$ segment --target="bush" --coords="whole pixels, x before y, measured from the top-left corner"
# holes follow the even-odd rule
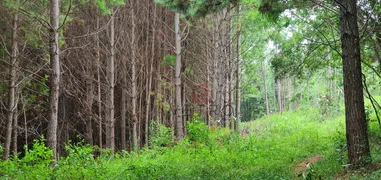
[[[150,137],[149,144],[153,147],[163,147],[167,146],[172,143],[174,138],[171,129],[161,124],[156,122],[157,121],[153,121],[151,122],[150,131]]]
[[[189,122],[187,122],[187,128],[189,139],[191,142],[196,143],[205,144],[209,144],[210,140],[209,134],[210,136],[210,131],[209,127],[205,125],[205,124],[202,120],[198,115],[197,113],[194,113],[192,120]]]

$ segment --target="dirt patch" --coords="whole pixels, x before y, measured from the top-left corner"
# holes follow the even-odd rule
[[[299,174],[307,170],[308,166],[315,163],[321,159],[322,157],[323,159],[323,155],[316,155],[311,157],[310,157],[306,159],[301,162],[294,168],[294,172],[298,174]]]

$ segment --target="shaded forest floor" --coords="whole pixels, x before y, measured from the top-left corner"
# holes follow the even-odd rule
[[[369,168],[356,172],[349,172],[345,170],[346,155],[343,110],[339,111],[336,116],[320,115],[318,108],[302,108],[298,110],[269,116],[251,122],[243,123],[243,130],[248,133],[243,136],[237,133],[231,133],[228,129],[220,128],[209,129],[197,117],[195,122],[188,124],[189,137],[178,143],[172,142],[170,130],[160,125],[153,136],[150,148],[145,148],[137,152],[123,152],[113,155],[108,150],[103,150],[100,156],[94,157],[93,153],[96,148],[88,146],[83,143],[67,144],[69,155],[59,160],[56,165],[51,167],[49,157],[51,152],[44,145],[42,141],[36,141],[34,148],[23,158],[13,158],[12,160],[0,162],[0,179],[296,179],[306,177],[328,179],[381,179],[381,170],[377,170],[381,159],[381,133],[376,122],[370,114],[370,135],[373,163]]]

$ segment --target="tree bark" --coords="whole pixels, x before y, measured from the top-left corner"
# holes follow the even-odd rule
[[[281,88],[282,88],[281,85],[281,80],[279,79],[277,79],[277,93],[278,107],[279,113],[282,113],[283,112],[282,107],[282,103]]]
[[[332,67],[330,66],[328,66],[328,70],[327,74],[328,78],[328,82],[329,96],[328,94],[330,100],[331,99],[333,98],[333,87],[332,72]]]
[[[293,94],[292,96],[292,82],[291,77],[289,77],[287,78],[288,90],[288,109],[291,110],[293,109],[293,105],[292,98]]]
[[[180,24],[180,17],[179,13],[175,13],[175,38],[176,58],[175,79],[176,99],[176,135],[179,140],[183,139],[184,133],[183,129],[182,112],[181,88],[181,45]]]
[[[15,12],[13,19],[12,26],[12,41],[11,54],[10,61],[9,74],[10,78],[9,83],[8,104],[7,124],[6,129],[6,136],[5,147],[3,155],[3,159],[8,159],[9,157],[11,147],[13,124],[14,117],[16,108],[17,108],[16,87],[17,76],[16,72],[18,64],[17,60],[18,56],[18,44],[17,40],[18,22],[18,12]],[[19,4],[19,1],[17,1],[17,4]]]
[[[131,20],[132,29],[131,27],[131,40],[130,44],[131,50],[131,62],[132,76],[131,74],[132,82],[132,95],[131,93],[132,99],[132,140],[133,150],[138,150],[137,131],[137,125],[138,121],[137,116],[137,86],[136,79],[137,81],[136,72],[136,50],[135,43],[136,33],[135,35],[136,27],[136,18],[134,10],[134,3],[133,5],[131,0],[130,4],[131,8],[130,10]]]
[[[18,97],[19,99],[18,94],[18,89],[16,86],[16,95],[17,93],[16,97],[15,108],[13,116],[13,155],[15,155],[16,157],[18,150],[18,127],[19,129],[18,124]]]
[[[212,102],[213,108],[213,112],[212,117],[213,115],[214,120],[220,120],[220,113],[219,94],[220,91],[219,86],[219,78],[220,71],[218,67],[219,63],[219,19],[219,15],[217,14],[214,20],[213,39],[214,46],[213,61],[213,92],[212,98],[213,98]]]
[[[98,91],[97,95],[98,105],[98,130],[99,146],[102,150],[103,144],[103,138],[102,133],[103,135],[102,116],[102,112],[101,87],[101,67],[102,67],[100,59],[100,48],[99,37],[98,32],[95,37],[96,37],[96,52],[97,70],[97,83],[98,87],[97,91]],[[97,16],[97,31],[100,27],[99,26],[99,19]]]
[[[240,57],[241,39],[241,25],[242,24],[238,23],[237,34],[237,41],[236,54],[237,58],[236,62],[236,100],[235,98],[236,106],[236,119],[237,117],[236,129],[239,130],[241,121],[241,61]],[[239,5],[237,9],[237,10],[238,22],[239,20],[241,8],[241,5]]]
[[[127,85],[127,75],[126,73],[122,73],[122,81],[123,85],[122,88],[121,105],[121,138],[122,150],[127,150],[126,130],[126,111],[127,89],[126,91]],[[126,69],[123,70],[126,71]]]
[[[92,62],[88,62],[87,69],[86,89],[86,141],[91,145],[93,145],[93,130],[92,126],[93,116],[92,109],[94,98],[94,92],[93,79],[93,75]]]
[[[50,60],[51,70],[49,79],[51,87],[50,88],[49,109],[48,128],[47,137],[48,141],[48,145],[53,151],[53,155],[52,159],[57,160],[57,137],[58,115],[58,99],[59,95],[60,75],[60,69],[59,46],[59,36],[58,32],[59,24],[59,0],[51,0],[50,3],[50,44]]]
[[[152,32],[151,51],[151,55],[149,65],[148,83],[147,92],[146,106],[145,123],[145,145],[148,145],[149,143],[149,122],[151,102],[151,98],[152,82],[153,69],[155,46],[155,38],[156,22],[156,18],[153,18]],[[154,8],[153,11],[154,14],[153,17],[156,17],[156,3],[153,3]]]
[[[266,111],[266,115],[269,116],[270,114],[269,104],[268,93],[267,86],[266,67],[266,62],[263,62],[262,69],[263,78],[264,82],[264,87],[265,97]]]
[[[107,63],[107,71],[108,89],[106,99],[107,115],[106,119],[107,123],[106,132],[106,144],[107,148],[109,148],[113,150],[115,147],[115,132],[114,125],[115,121],[114,116],[114,86],[115,77],[114,79],[115,69],[114,65],[115,61],[115,13],[113,10],[112,13],[110,23],[110,59]]]
[[[340,6],[340,27],[341,31],[342,53],[344,84],[345,111],[346,119],[346,134],[348,150],[348,160],[352,169],[357,169],[370,163],[370,153],[367,130],[367,123],[365,119],[364,100],[363,96],[362,77],[359,33],[357,21],[357,11],[356,0],[343,0],[339,2]]]
[[[380,71],[381,69],[381,33],[379,32],[377,32],[376,35],[377,46],[378,46],[376,54],[379,64]]]

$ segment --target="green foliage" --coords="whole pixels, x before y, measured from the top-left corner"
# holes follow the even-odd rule
[[[165,55],[161,63],[160,64],[160,65],[165,66],[170,66],[174,67],[176,64],[176,56],[174,55]]]
[[[50,90],[48,86],[47,87],[47,83],[49,79],[49,75],[45,75],[43,79],[41,80],[40,89],[40,93],[47,96],[48,95]]]
[[[4,151],[4,145],[0,143],[0,156]]]
[[[150,128],[150,137],[149,142],[150,146],[155,147],[164,147],[169,145],[174,142],[173,141],[174,137],[173,138],[173,133],[170,128],[166,127],[165,125],[161,124],[156,121],[151,121]]]
[[[93,178],[91,177],[99,178],[99,171],[103,170],[101,168],[95,160],[93,153],[95,148],[89,145],[84,143],[84,139],[76,143],[72,143],[70,140],[66,145],[65,143],[65,148],[68,153],[68,156],[61,158],[56,167],[52,168],[53,173],[51,174],[51,178],[56,179],[74,179]]]
[[[191,66],[186,66],[185,70],[185,74],[189,75],[193,75],[193,70]]]
[[[28,149],[25,145],[25,156],[20,160],[16,155],[10,159],[6,161],[0,162],[0,171],[5,179],[46,179],[51,172],[49,167],[52,162],[51,158],[53,154],[53,151],[47,147],[45,145],[43,137],[39,140],[34,140],[33,147],[32,149]],[[2,178],[1,175],[0,173],[0,178]]]
[[[34,140],[33,143],[33,147],[32,149],[28,149],[26,146],[24,147],[26,152],[25,156],[22,159],[23,166],[24,165],[28,166],[41,165],[46,166],[50,164],[52,161],[51,162],[51,158],[53,155],[53,151],[47,147],[45,145],[43,137],[42,136],[40,140]]]
[[[61,157],[55,166],[50,166],[51,151],[46,148],[42,140],[36,141],[32,150],[28,150],[27,158],[20,159],[14,158],[7,161],[0,161],[0,179],[296,179],[298,175],[294,170],[295,166],[307,158],[319,154],[322,158],[304,171],[304,179],[332,179],[342,170],[342,164],[338,162],[338,155],[342,154],[345,162],[346,155],[345,150],[339,153],[334,151],[345,143],[344,116],[334,118],[327,116],[326,121],[318,121],[320,113],[318,109],[306,107],[297,111],[274,115],[251,122],[242,124],[250,134],[243,137],[224,128],[208,128],[196,113],[193,119],[187,126],[190,136],[172,146],[167,146],[172,140],[171,131],[161,124],[151,124],[151,136],[156,142],[151,142],[152,148],[143,148],[139,153],[133,152],[123,152],[116,154],[102,150],[101,155],[95,158],[92,153],[99,150],[86,144],[82,141],[75,143],[68,142],[65,147],[68,153],[67,157]],[[380,142],[381,136],[374,121],[370,127],[371,134],[378,132],[378,136],[373,136],[372,142]],[[375,146],[372,150],[372,154],[376,160],[381,159],[381,146]],[[381,172],[377,171],[372,174],[364,176],[375,179],[380,176]],[[154,148],[165,143],[166,147]]]
[[[208,144],[210,141],[210,132],[209,128],[203,121],[196,112],[195,114],[194,112],[192,120],[187,122],[187,130],[189,138],[189,140],[193,143]]]
[[[94,3],[95,7],[99,9],[100,13],[103,15],[110,15],[112,12],[112,8],[118,6],[124,5],[124,0],[95,0],[91,1],[85,0],[80,0],[80,2],[82,5],[86,5],[88,3]]]
[[[323,179],[321,175],[320,175],[314,170],[314,166],[311,164],[307,164],[307,168],[306,172],[304,172],[298,175],[298,177],[302,177],[303,179],[304,180],[321,180]]]
[[[333,101],[331,97],[327,95],[324,95],[319,98],[319,106],[320,114],[324,117],[330,114],[331,111],[332,113],[333,107]]]
[[[155,2],[174,11],[181,13],[187,19],[194,18],[198,18],[205,17],[207,14],[215,12],[220,10],[226,7],[230,4],[236,4],[240,1],[238,0],[210,0],[206,1],[194,0],[155,0]]]

